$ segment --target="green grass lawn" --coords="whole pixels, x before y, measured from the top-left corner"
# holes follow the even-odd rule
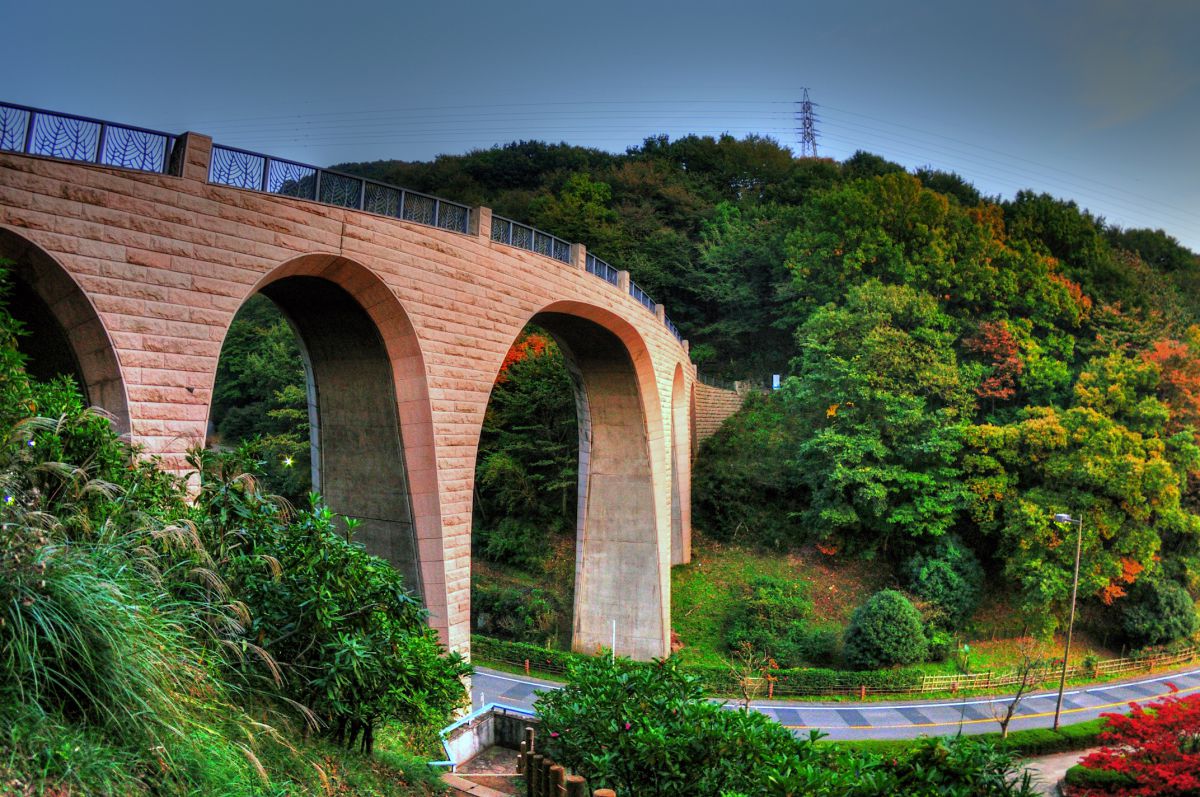
[[[760,576],[802,580],[809,585],[814,624],[844,626],[857,606],[877,590],[898,586],[888,567],[879,561],[830,556],[812,548],[792,553],[765,552],[695,539],[692,563],[672,568],[672,630],[678,653],[687,663],[720,666],[726,663],[724,639],[730,611],[742,598],[750,581]],[[988,589],[985,601],[958,642],[970,644],[969,667],[972,672],[1011,669],[1021,656],[1022,627],[1001,593]],[[1110,650],[1077,628],[1072,647],[1072,662],[1093,655],[1103,659],[1117,657],[1120,652]],[[918,669],[931,674],[953,674],[961,671],[953,657],[947,661],[919,664]],[[1061,657],[1062,639],[1043,644],[1041,654],[1048,658]]]

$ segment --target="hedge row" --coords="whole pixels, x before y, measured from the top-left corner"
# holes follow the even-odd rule
[[[1097,719],[1063,726],[1058,731],[1042,728],[1011,731],[1007,740],[1002,739],[999,732],[979,734],[972,737],[1012,750],[1025,757],[1088,749],[1100,745],[1099,735],[1103,732],[1106,720]],[[826,742],[844,748],[886,755],[899,755],[922,743],[922,739],[868,739],[866,740]]]
[[[865,686],[868,692],[908,692],[920,687],[922,673],[914,670],[840,671],[821,668],[798,668],[773,671],[775,695],[794,695],[830,693],[852,693]],[[555,673],[564,672],[570,662],[584,658],[584,654],[547,649],[532,644],[513,642],[472,635],[472,656],[483,661],[504,662],[519,666],[528,661],[531,669]],[[705,690],[713,694],[734,695],[740,693],[739,677],[727,668],[708,666],[688,666],[687,671],[700,679]]]

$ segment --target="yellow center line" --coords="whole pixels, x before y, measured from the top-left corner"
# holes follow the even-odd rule
[[[984,719],[965,719],[948,722],[914,723],[882,725],[862,725],[840,726],[785,725],[787,729],[798,730],[825,729],[829,728],[861,730],[882,729],[927,728],[945,726],[954,726],[1000,722],[995,717]],[[1064,708],[1060,713],[1067,714],[1127,706],[1135,702],[1142,704],[1172,695],[1181,695],[1200,690],[1200,685],[1183,689],[1169,690],[1158,695],[1131,701],[1123,701],[1076,708]],[[1049,717],[1054,715],[1053,711],[1030,714],[1014,714],[1012,720],[1031,719]]]

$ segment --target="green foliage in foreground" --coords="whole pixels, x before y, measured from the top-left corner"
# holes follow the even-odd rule
[[[407,736],[425,737],[466,697],[458,678],[467,668],[459,658],[444,656],[420,610],[388,565],[362,551],[321,506],[291,515],[286,503],[262,496],[238,457],[197,455],[201,488],[192,504],[183,484],[127,448],[103,417],[83,408],[78,391],[66,380],[41,385],[27,378],[15,344],[21,331],[0,303],[0,478],[0,726],[7,755],[0,761],[4,784],[37,792],[265,795],[326,792],[337,762],[317,766],[313,757],[323,748],[299,748],[299,737],[317,730],[337,741],[351,741],[380,722],[408,722]]]
[[[928,740],[900,757],[890,758],[813,743],[818,738],[798,739],[779,724],[756,712],[734,710],[703,700],[699,683],[668,659],[646,668],[595,658],[572,667],[567,687],[540,695],[537,706],[542,718],[543,746],[550,756],[585,776],[592,788],[611,787],[619,793],[659,797],[683,796],[726,797],[739,794],[784,797],[799,795],[866,797],[889,795],[1034,795],[1028,775],[1019,775],[1014,759],[989,744],[965,738]]]

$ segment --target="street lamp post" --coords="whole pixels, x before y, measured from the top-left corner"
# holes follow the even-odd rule
[[[1077,542],[1075,554],[1071,599],[1071,604],[1057,700],[1053,724],[1053,728],[1056,732],[1059,727],[1061,710],[1064,696],[1065,684],[1072,639],[1073,626],[1075,615],[1080,563],[1082,536],[1082,519],[1073,519],[1070,514],[1058,513],[1053,518],[1056,523],[1072,523],[1077,525]]]

